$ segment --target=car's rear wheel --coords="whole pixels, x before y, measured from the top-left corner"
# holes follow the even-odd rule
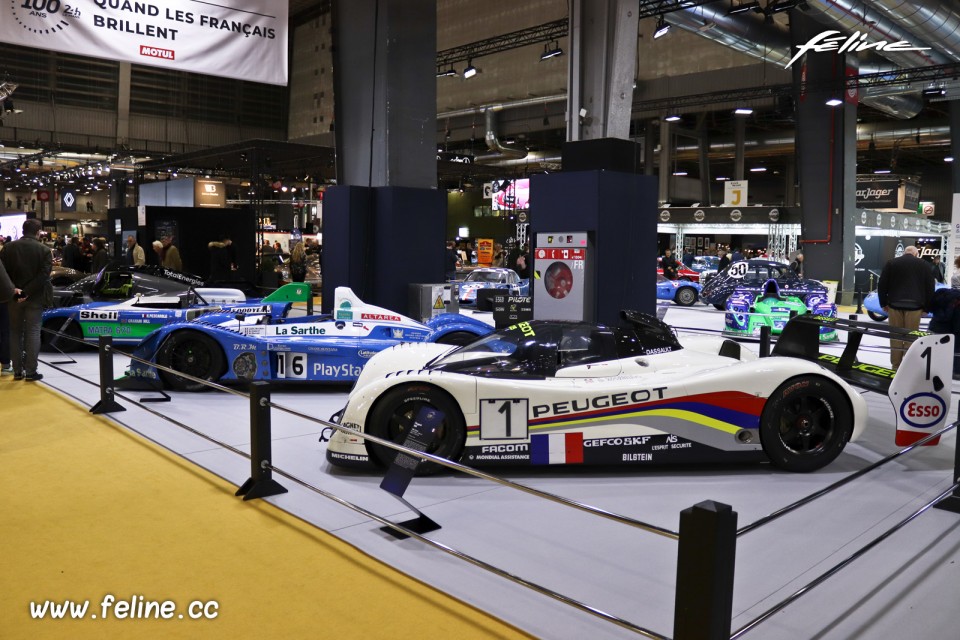
[[[465,331],[453,331],[438,338],[435,342],[439,344],[461,346],[469,344],[478,338],[475,334]]]
[[[222,377],[226,369],[225,357],[219,344],[212,338],[197,331],[184,330],[172,333],[164,342],[157,355],[158,364],[188,375],[208,381],[217,381]],[[158,370],[161,380],[168,386],[174,389],[184,391],[202,391],[211,388],[203,384],[190,380],[164,370]]]
[[[81,349],[83,337],[81,328],[77,322],[71,319],[64,327],[64,318],[52,318],[42,323],[41,340],[41,350],[46,351],[59,351],[65,353],[75,352]],[[64,334],[62,337],[50,332],[58,332]]]
[[[867,311],[869,317],[873,320],[877,322],[882,322],[887,320],[887,316],[882,314],[877,313],[872,311]]]
[[[832,462],[841,452],[852,434],[853,416],[849,400],[835,382],[819,376],[806,375],[792,378],[783,383],[768,399],[761,417],[760,436],[764,451],[774,465],[786,470],[798,472],[814,471]]]
[[[725,301],[721,303],[716,303],[713,305],[715,309],[720,310],[722,311],[726,309],[726,303]]]
[[[691,306],[697,302],[698,294],[695,288],[687,286],[682,286],[677,289],[674,299],[675,303],[682,306]]]
[[[400,444],[405,440],[413,423],[423,409],[440,411],[443,415],[436,436],[425,452],[453,460],[458,460],[463,450],[466,434],[465,420],[459,406],[449,394],[431,385],[413,383],[394,388],[383,396],[372,410],[366,427],[370,434]],[[390,448],[368,442],[367,447],[372,459],[385,466],[392,463],[398,452]],[[434,474],[442,469],[442,465],[426,461],[417,466],[417,475]]]

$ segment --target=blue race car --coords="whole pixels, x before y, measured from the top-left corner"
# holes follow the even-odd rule
[[[889,315],[881,308],[877,291],[873,291],[866,296],[863,301],[863,306],[872,320],[879,322],[885,321]],[[935,290],[951,288],[947,285],[936,281]]]
[[[691,306],[698,301],[701,289],[701,284],[685,280],[671,280],[660,274],[657,274],[657,298],[660,300],[668,300],[682,306]]]
[[[229,312],[207,314],[194,321],[168,324],[147,336],[132,354],[136,357],[200,379],[225,383],[238,383],[262,380],[281,382],[350,382],[355,380],[368,359],[383,349],[405,342],[432,342],[455,345],[466,344],[494,329],[488,323],[456,314],[440,314],[423,324],[386,309],[363,303],[348,287],[337,287],[333,314],[292,318],[264,315],[235,317]],[[134,359],[121,382],[125,388],[151,388],[158,380],[162,385],[179,390],[197,391],[208,388],[201,384]]]
[[[76,351],[81,345],[76,340],[96,343],[101,335],[110,335],[116,344],[135,345],[153,331],[169,323],[195,320],[207,314],[225,313],[232,317],[241,314],[274,318],[286,317],[295,302],[305,302],[312,294],[309,287],[302,284],[290,284],[261,299],[247,299],[241,291],[234,289],[208,288],[191,289],[178,295],[137,296],[121,302],[103,301],[45,310],[42,317],[42,327],[49,330],[42,333],[42,342],[45,349],[57,349],[63,352]],[[75,339],[63,339],[51,332],[58,332]]]
[[[760,295],[766,282],[772,279],[776,281],[781,295],[797,297],[804,301],[808,295],[815,293],[825,295],[828,290],[824,284],[816,280],[799,278],[791,271],[788,264],[766,259],[750,259],[732,263],[702,286],[701,296],[705,303],[714,305],[718,310],[725,310],[727,298],[738,288],[749,290]]]
[[[459,285],[458,290],[459,301],[463,304],[476,304],[478,300],[477,290],[482,289],[492,289],[509,290],[509,295],[518,296],[529,296],[529,279],[521,279],[514,269],[494,267],[474,269]]]

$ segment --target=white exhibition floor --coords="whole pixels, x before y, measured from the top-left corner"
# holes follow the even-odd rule
[[[405,498],[443,527],[426,536],[499,568],[665,636],[672,636],[677,545],[674,541],[470,476],[448,473],[413,480]],[[957,588],[960,583],[960,515],[932,508],[818,587],[748,633],[744,638],[781,639],[910,638],[914,640],[957,638],[960,627]],[[951,486],[956,436],[953,431],[936,447],[919,449],[797,511],[738,539],[733,629],[737,630]],[[505,477],[549,492],[676,531],[681,510],[708,499],[733,505],[742,527],[895,451],[892,407],[886,397],[867,392],[870,417],[866,434],[827,468],[811,474],[791,474],[764,465],[589,469],[568,468],[507,471]],[[382,532],[376,522],[288,480],[277,478],[290,492],[268,500],[407,573],[499,617],[540,638],[589,639],[637,637],[635,633],[561,603],[414,540],[398,540]],[[380,476],[331,468],[325,459],[320,425],[273,410],[273,464],[300,479],[384,517],[399,521],[412,516],[394,497],[379,489]],[[173,401],[145,406],[249,453],[249,401],[230,393],[172,393]],[[123,400],[127,410],[109,417],[238,485],[249,476],[249,461]],[[73,376],[43,364],[44,383],[90,406],[99,399],[96,354],[78,354],[76,364],[58,365]],[[347,388],[281,390],[273,394],[273,402],[325,419],[345,404]],[[690,308],[670,307],[665,320],[677,327],[722,328],[723,312],[701,305]],[[860,360],[888,365],[881,341],[866,339]],[[355,593],[349,593],[359,609],[378,605]],[[129,361],[118,354],[113,364],[118,375]],[[156,395],[126,391],[132,399]],[[45,362],[64,359],[44,353]]]

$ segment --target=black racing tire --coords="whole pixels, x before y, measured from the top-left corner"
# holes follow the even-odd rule
[[[457,461],[462,453],[466,436],[465,419],[457,403],[449,394],[434,386],[420,383],[411,383],[393,388],[381,397],[371,411],[366,430],[372,435],[402,444],[413,421],[420,410],[424,406],[436,409],[445,414],[435,444],[425,451],[432,454]],[[371,459],[383,466],[388,466],[393,462],[398,452],[387,447],[367,442],[367,449]],[[417,467],[416,475],[428,475],[444,469],[442,465],[427,461]]]
[[[41,350],[45,352],[54,352],[71,353],[79,351],[83,346],[82,342],[83,338],[81,326],[72,319],[65,327],[61,328],[64,322],[63,318],[52,318],[42,323],[41,340]],[[64,333],[67,337],[53,335],[51,331]],[[50,345],[56,337],[55,347]]]
[[[868,310],[867,313],[871,320],[878,322],[883,322],[887,320],[887,316]]]
[[[220,379],[226,371],[226,359],[220,345],[212,338],[200,332],[191,330],[180,330],[168,336],[161,346],[157,354],[158,364],[198,378],[214,382]],[[209,391],[210,387],[159,369],[159,376],[165,385],[179,391]]]
[[[715,303],[713,304],[714,308],[721,311],[725,311],[726,309],[726,301],[725,301],[721,303]]]
[[[853,414],[851,404],[842,389],[833,381],[818,375],[805,375],[791,378],[778,387],[766,402],[761,418],[760,437],[764,451],[774,465],[786,470],[796,472],[809,472],[822,468],[831,462],[839,455],[850,438],[853,426]]]
[[[690,286],[682,286],[677,289],[674,298],[674,302],[681,306],[691,306],[695,304],[699,297],[698,293],[694,287]]]
[[[474,342],[479,336],[467,331],[453,331],[438,338],[435,342],[439,344],[458,346],[462,346]]]

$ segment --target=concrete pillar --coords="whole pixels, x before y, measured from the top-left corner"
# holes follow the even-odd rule
[[[948,238],[948,245],[944,261],[946,265],[946,275],[948,284],[956,270],[954,266],[954,261],[960,254],[960,101],[953,100],[949,102],[949,118],[951,134],[951,140],[950,155],[956,159],[951,164],[951,185],[953,194],[951,212],[952,231]]]
[[[633,97],[633,84],[635,80],[639,15],[636,0],[570,0],[569,58],[568,65],[567,141],[574,141],[607,138],[629,139],[629,128]]]
[[[127,144],[129,139],[130,113],[131,77],[131,64],[127,62],[120,62],[119,67],[118,88],[117,119],[116,140],[118,144]]]
[[[644,132],[644,144],[643,149],[644,157],[644,175],[654,176],[655,158],[655,152],[657,141],[657,127],[658,123],[655,119],[647,122]]]
[[[734,116],[735,130],[734,129],[735,147],[734,170],[733,180],[744,180],[745,176],[745,138],[746,116]]]
[[[661,121],[660,128],[660,142],[659,163],[658,170],[659,182],[658,199],[660,205],[669,201],[669,183],[671,172],[671,161],[672,157],[671,150],[671,123],[665,121]]]
[[[793,67],[797,101],[797,150],[801,209],[801,236],[807,275],[813,279],[838,281],[841,294],[837,302],[849,304],[853,301],[855,272],[856,180],[856,115],[858,96],[847,94],[844,89],[844,79],[848,73],[856,74],[856,58],[827,52],[809,53]],[[791,23],[792,44],[802,44],[823,30],[823,26],[800,12],[793,12]],[[843,98],[844,102],[838,106],[828,106],[825,101],[834,97]],[[801,83],[801,71],[806,68],[806,85]]]

